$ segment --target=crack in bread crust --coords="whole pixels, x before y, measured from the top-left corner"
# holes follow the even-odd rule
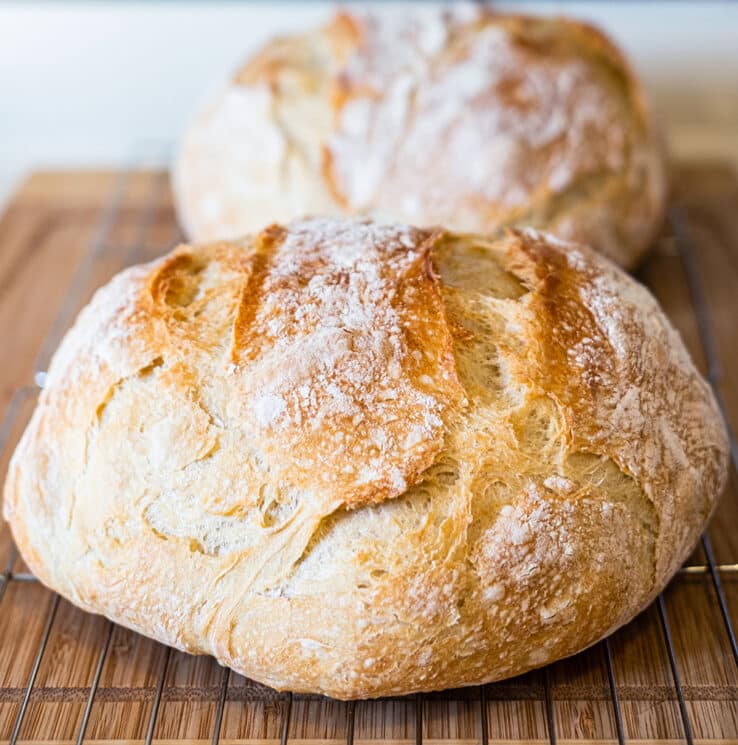
[[[239,242],[180,248],[155,263],[123,272],[95,295],[55,354],[37,409],[14,454],[5,488],[5,514],[25,560],[40,579],[76,604],[182,649],[211,654],[245,675],[280,688],[327,693],[342,698],[378,696],[485,682],[525,671],[584,648],[632,617],[660,590],[694,545],[726,481],[727,439],[714,399],[666,318],[646,290],[595,254],[534,231],[512,232],[502,240],[354,221],[320,219],[274,227]],[[297,423],[294,405],[278,405],[286,375],[318,413]],[[349,403],[362,413],[368,426],[343,416]],[[370,480],[356,480],[372,457],[376,461]],[[291,436],[272,427],[283,417]],[[304,459],[327,458],[311,471]],[[349,385],[351,372],[360,372],[360,386]],[[337,343],[347,335],[362,345]]]

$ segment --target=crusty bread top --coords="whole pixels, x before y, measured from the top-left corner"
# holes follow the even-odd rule
[[[647,290],[601,257],[534,231],[511,232],[504,240],[348,220],[309,219],[230,243],[180,248],[154,263],[124,271],[96,294],[56,353],[37,408],[12,460],[5,489],[5,513],[24,558],[41,579],[78,604],[184,649],[211,653],[240,672],[278,687],[348,697],[384,695],[476,683],[515,674],[578,650],[634,616],[664,584],[691,550],[726,480],[727,438],[712,394],[690,360],[679,337]]]
[[[239,256],[224,248],[209,260],[186,247],[174,252],[150,279],[152,310],[157,309],[170,330],[182,344],[212,345],[223,331],[215,328],[213,339],[192,320],[206,303],[206,296],[198,297],[200,272],[218,272],[213,263],[239,272],[231,302],[236,309],[227,372],[241,382],[227,412],[260,432],[261,453],[272,475],[289,481],[291,489],[312,491],[332,509],[381,501],[406,491],[434,461],[443,446],[445,409],[463,400],[463,391],[456,377],[450,333],[444,321],[438,278],[433,274],[429,255],[435,236],[414,229],[349,222],[341,224],[317,218],[296,225],[289,231],[275,226],[259,234],[252,249]]]
[[[596,29],[570,20],[501,15],[474,5],[457,8],[416,9],[414,13],[342,13],[318,31],[271,42],[239,71],[223,97],[199,116],[185,138],[177,165],[175,182],[180,214],[188,233],[198,240],[236,237],[271,220],[287,220],[308,213],[359,213],[421,225],[440,225],[464,231],[490,233],[512,225],[536,226],[593,246],[623,265],[633,266],[654,235],[662,214],[665,188],[664,173],[654,130],[639,84],[618,49]]]

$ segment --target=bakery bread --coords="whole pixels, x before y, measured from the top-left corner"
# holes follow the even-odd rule
[[[523,672],[587,647],[633,617],[658,593],[694,547],[727,477],[727,436],[711,391],[690,360],[682,342],[648,291],[598,255],[531,230],[512,232],[502,240],[347,219],[313,218],[229,243],[180,247],[160,260],[124,271],[98,292],[66,336],[54,358],[37,407],[11,461],[3,510],[23,557],[40,580],[78,605],[180,649],[213,655],[233,669],[277,688],[324,693],[338,698],[371,697],[480,683]]]
[[[343,12],[319,30],[270,42],[239,71],[216,100],[198,115],[185,134],[174,168],[174,187],[180,222],[192,240],[202,241],[232,238],[255,231],[270,221],[287,221],[308,214],[365,214],[377,219],[500,235],[505,227],[519,225],[549,230],[562,238],[589,244],[627,268],[636,265],[661,224],[665,195],[665,173],[659,145],[641,87],[618,49],[599,31],[576,21],[497,14],[479,5],[415,10],[411,14]]]

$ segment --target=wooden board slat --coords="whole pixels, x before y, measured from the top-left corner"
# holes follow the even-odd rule
[[[35,402],[34,371],[45,363],[67,325],[96,288],[124,266],[156,257],[180,240],[165,172],[37,172],[23,185],[0,219],[0,326],[5,352],[0,373],[0,413],[13,408],[5,422],[6,446],[0,450],[0,476]],[[697,250],[693,261],[701,280],[721,372],[717,383],[731,426],[738,430],[738,336],[738,181],[733,171],[718,164],[690,164],[674,171],[674,200],[686,219]],[[709,574],[680,575],[663,595],[688,710],[696,742],[738,743],[738,673]],[[109,628],[107,620],[83,613],[64,601],[60,602],[20,732],[20,743],[74,743]],[[623,722],[628,743],[684,743],[684,731],[657,608],[651,607],[610,639]],[[141,743],[146,735],[156,691],[167,657],[163,647],[130,631],[114,627],[90,713],[86,743]],[[548,669],[558,743],[617,743],[617,730],[604,647],[602,643]],[[5,593],[0,602],[0,744],[9,740],[43,632],[52,594],[38,584],[14,579],[1,583]],[[156,745],[211,742],[221,688],[222,670],[211,658],[170,653],[154,735]],[[703,372],[710,367],[692,297],[693,277],[668,228],[638,276],[649,285],[675,323]],[[515,744],[549,742],[542,672],[485,687],[489,741]],[[286,697],[231,673],[222,718],[221,743],[278,743]],[[422,742],[439,745],[479,743],[483,735],[479,688],[430,694],[422,700]],[[418,701],[411,698],[357,702],[354,715],[355,743],[415,743]],[[325,745],[346,741],[348,704],[313,696],[294,696],[288,740],[303,745]],[[738,481],[735,472],[709,531],[719,563],[738,563]],[[738,572],[722,574],[731,619],[738,627]],[[7,526],[0,527],[0,574],[13,557]],[[698,549],[690,561],[704,565],[705,555]],[[12,565],[13,573],[28,571],[19,558]]]

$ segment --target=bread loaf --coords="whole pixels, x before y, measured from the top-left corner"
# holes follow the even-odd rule
[[[698,539],[726,479],[727,439],[712,393],[691,362],[678,335],[647,290],[595,253],[531,230],[512,232],[502,240],[355,220],[314,218],[232,242],[180,247],[162,259],[126,270],[100,290],[69,331],[54,358],[37,407],[11,461],[3,510],[21,553],[40,580],[76,604],[182,650],[215,655],[222,664],[280,689],[318,692],[341,698],[369,697],[481,683],[520,673],[585,648],[633,617],[662,589]]]
[[[235,237],[260,229],[265,222],[290,220],[306,214],[362,214],[419,225],[441,225],[462,231],[501,234],[508,225],[532,226],[590,245],[627,267],[633,267],[648,246],[661,222],[665,192],[664,165],[641,87],[617,48],[596,29],[574,21],[497,14],[476,5],[459,9],[416,9],[410,15],[341,13],[317,31],[272,41],[246,64],[186,131],[176,163],[174,185],[180,221],[191,238],[200,241]]]

